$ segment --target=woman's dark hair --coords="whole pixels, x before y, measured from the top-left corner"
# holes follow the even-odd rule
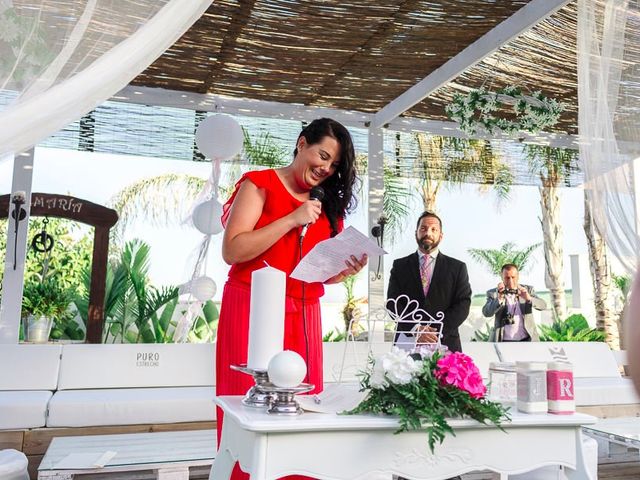
[[[321,118],[313,121],[303,129],[298,138],[304,137],[308,145],[318,144],[326,136],[336,139],[340,146],[340,160],[336,172],[325,180],[322,184],[325,193],[322,204],[331,226],[333,236],[338,233],[337,218],[343,218],[355,207],[357,202],[354,192],[355,184],[357,180],[356,174],[355,153],[351,136],[347,129],[337,121],[327,118]],[[297,147],[294,151],[294,158],[298,152]]]

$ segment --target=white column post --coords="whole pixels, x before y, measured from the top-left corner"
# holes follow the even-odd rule
[[[369,234],[383,212],[383,193],[384,189],[383,166],[383,141],[384,137],[382,128],[369,128],[368,137],[368,215]],[[377,278],[376,274],[378,270],[378,258],[373,258],[369,259],[369,291],[368,296],[369,302],[368,306],[370,315],[377,310],[384,307],[385,299],[384,295],[385,279],[383,274],[384,270],[384,257],[380,257],[380,278]]]
[[[25,191],[25,203],[22,207],[26,212],[26,217],[18,223],[17,243],[16,244],[15,221],[12,217],[14,205],[10,203],[8,220],[7,243],[4,271],[4,276],[2,280],[2,302],[0,306],[0,344],[9,344],[18,343],[20,323],[23,288],[29,214],[30,212],[34,150],[33,148],[14,157],[14,163],[11,193],[18,191]],[[14,257],[16,266],[14,270]],[[17,250],[13,247],[17,245]]]

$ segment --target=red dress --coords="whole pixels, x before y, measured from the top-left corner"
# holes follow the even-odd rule
[[[247,363],[251,272],[268,264],[286,273],[285,326],[284,349],[296,351],[307,361],[308,376],[304,381],[316,385],[312,393],[320,392],[323,386],[322,363],[322,333],[319,297],[323,295],[325,289],[321,283],[305,283],[304,304],[309,355],[307,359],[307,345],[303,323],[302,282],[288,277],[299,261],[299,241],[300,227],[289,231],[267,250],[253,260],[233,265],[224,288],[217,334],[216,365],[216,395],[244,395],[253,384],[251,376],[229,369],[231,364]],[[273,169],[247,172],[236,184],[234,193],[224,206],[222,221],[226,226],[229,210],[242,183],[247,179],[266,192],[265,203],[260,217],[254,228],[258,229],[292,212],[303,203],[289,193]],[[323,212],[317,221],[309,227],[302,246],[302,257],[320,241],[329,238],[331,231],[328,219]],[[236,463],[231,480],[249,479],[248,475],[242,472]],[[220,438],[223,419],[222,411],[217,409],[218,438]],[[291,476],[288,479],[309,477]],[[338,229],[343,229],[341,220]]]

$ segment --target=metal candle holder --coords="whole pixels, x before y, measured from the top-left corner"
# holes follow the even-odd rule
[[[303,413],[302,409],[299,405],[295,398],[296,394],[308,392],[316,386],[312,384],[303,383],[295,387],[279,387],[268,382],[257,387],[272,399],[266,413],[280,415],[298,415]]]
[[[231,365],[231,369],[253,376],[255,385],[250,388],[241,402],[247,406],[256,408],[269,407],[272,401],[271,394],[263,390],[261,387],[269,382],[267,371],[266,369],[256,369],[248,368],[246,364],[242,364],[238,365]]]

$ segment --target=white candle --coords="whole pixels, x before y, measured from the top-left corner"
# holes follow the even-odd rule
[[[266,267],[252,272],[249,328],[248,360],[247,364],[248,368],[267,370],[268,364],[272,357],[283,350],[284,338],[284,324],[286,276],[284,272],[271,267]]]

